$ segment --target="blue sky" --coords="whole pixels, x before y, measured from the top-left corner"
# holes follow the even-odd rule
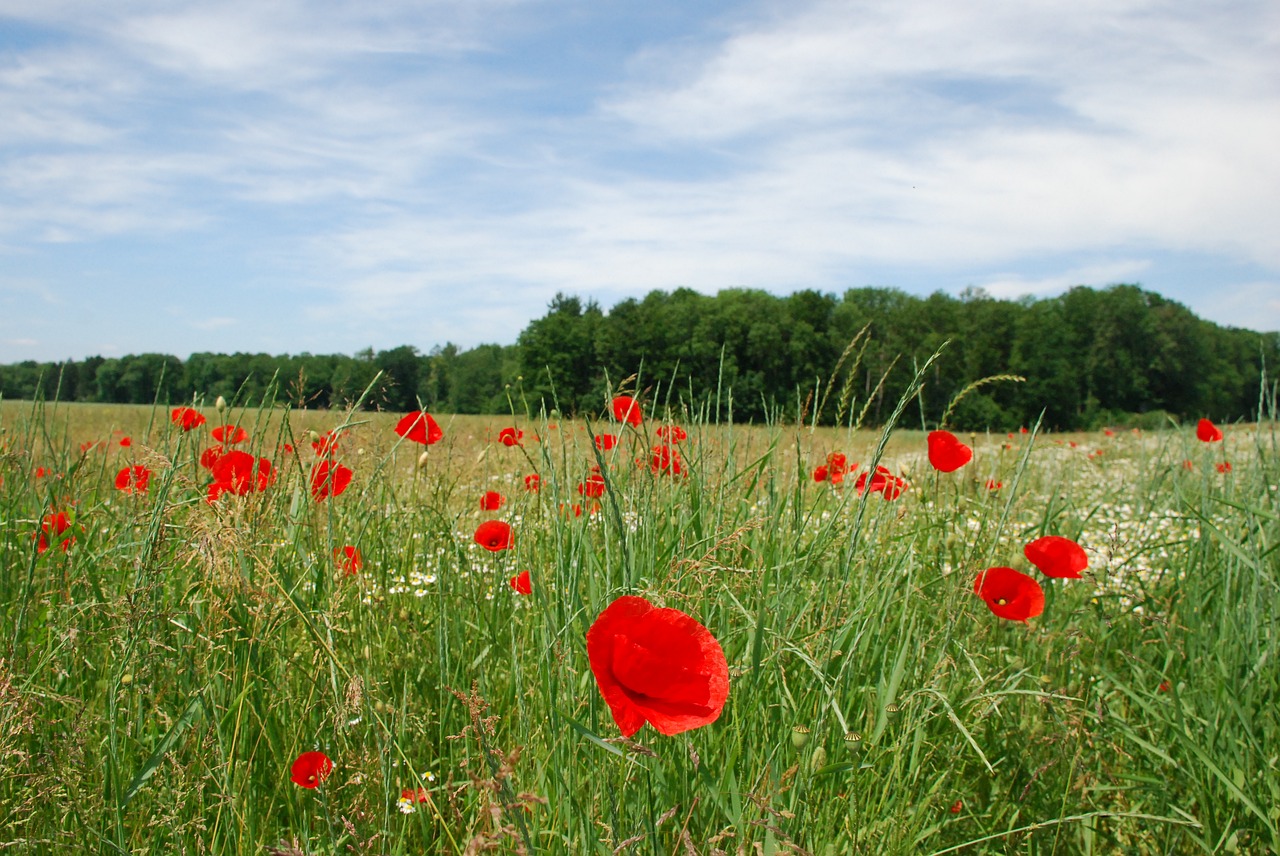
[[[981,286],[997,296],[1052,295],[1074,284],[1141,283],[1220,323],[1280,330],[1280,3],[1184,0],[733,2],[563,0],[386,0],[382,2],[0,0],[0,362],[158,351],[354,352],[368,346],[510,343],[559,290],[611,304],[655,289],[753,287],[780,293],[880,285],[922,294]]]

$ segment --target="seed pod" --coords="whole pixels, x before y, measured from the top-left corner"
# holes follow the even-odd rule
[[[825,750],[822,746],[818,746],[814,749],[810,759],[810,767],[811,771],[816,771],[827,765],[827,754]]]
[[[798,750],[803,749],[808,743],[810,739],[811,733],[809,728],[804,726],[795,726],[792,731],[791,740],[794,747]]]
[[[856,753],[862,748],[863,737],[860,733],[853,731],[849,731],[844,736],[844,744],[849,751]]]

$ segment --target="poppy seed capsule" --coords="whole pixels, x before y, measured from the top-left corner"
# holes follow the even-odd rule
[[[810,739],[811,733],[810,729],[804,726],[795,726],[792,731],[791,740],[793,745],[797,750],[802,749],[807,745]]]
[[[821,745],[814,749],[810,759],[810,768],[814,771],[818,770],[826,766],[827,760],[827,754],[825,750]]]
[[[852,752],[856,752],[862,748],[862,736],[859,732],[849,731],[844,736],[844,742],[847,749]]]

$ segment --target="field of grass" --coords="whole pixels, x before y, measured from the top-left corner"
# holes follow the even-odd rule
[[[1137,434],[965,436],[974,460],[950,475],[929,467],[923,431],[867,432],[785,425],[743,427],[682,415],[681,476],[651,467],[659,418],[635,427],[531,418],[437,416],[445,438],[425,451],[392,431],[399,415],[201,407],[209,423],[186,434],[170,422],[168,408],[0,402],[0,851],[18,853],[565,853],[569,854],[1126,853],[1270,852],[1280,848],[1280,451],[1274,422],[1227,427],[1224,442],[1200,443],[1190,429]],[[729,699],[714,723],[668,737],[648,726],[622,739],[588,662],[586,631],[611,601],[630,593],[689,614],[713,633],[729,662]],[[265,489],[207,501],[211,473],[199,463],[215,424],[246,427],[244,448],[276,469]],[[1037,576],[1045,589],[1044,613],[1024,623],[999,619],[973,591],[978,572],[1002,564]],[[1023,545],[1042,535],[1064,535],[1084,545],[1091,563],[1082,580],[1043,578],[1023,556]],[[309,488],[313,432],[344,431],[332,456],[355,474],[345,492],[317,502]],[[877,461],[909,484],[897,499],[855,488],[855,475]],[[290,781],[295,758],[315,750],[332,760],[332,772],[314,789]],[[514,549],[489,553],[472,539],[480,523],[494,518],[513,526]],[[832,452],[846,453],[853,472],[838,486],[810,475]],[[116,490],[117,472],[136,463],[152,471],[145,494]],[[596,503],[577,492],[597,465],[606,487]],[[354,574],[342,566],[343,546],[358,547],[364,563]],[[497,443],[498,431],[512,424],[524,431],[522,446]],[[532,593],[518,594],[508,580],[527,569]],[[598,452],[592,434],[617,434],[618,446]],[[505,497],[496,512],[479,509],[486,490]],[[526,491],[525,476],[537,472],[542,490]],[[47,519],[65,511],[64,533]]]

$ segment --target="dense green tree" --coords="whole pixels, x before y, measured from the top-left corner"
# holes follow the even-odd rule
[[[783,297],[752,289],[728,289],[711,297],[686,288],[621,301],[606,314],[593,302],[558,293],[543,317],[530,322],[515,345],[437,346],[424,354],[412,345],[346,355],[193,354],[185,361],[157,354],[0,366],[0,394],[7,398],[56,397],[63,400],[175,403],[224,397],[243,406],[285,401],[296,407],[345,407],[358,400],[378,377],[363,406],[408,411],[422,404],[445,412],[492,413],[557,406],[568,412],[601,413],[610,389],[636,391],[650,407],[707,413],[746,420],[805,417],[850,420],[866,406],[869,424],[881,422],[922,363],[945,345],[943,356],[933,364],[908,419],[933,428],[961,392],[978,380],[1012,372],[1026,377],[1025,383],[991,383],[966,392],[947,420],[960,430],[1007,429],[1034,421],[1043,410],[1047,427],[1066,429],[1121,423],[1145,414],[1145,422],[1206,416],[1222,421],[1251,417],[1259,405],[1266,373],[1280,365],[1280,335],[1223,327],[1197,318],[1187,308],[1133,285],[1121,285],[1099,290],[1081,286],[1049,299],[998,300],[978,289],[919,297],[888,288],[852,288],[839,297],[810,290]],[[865,326],[868,333],[851,354],[844,351]]]

